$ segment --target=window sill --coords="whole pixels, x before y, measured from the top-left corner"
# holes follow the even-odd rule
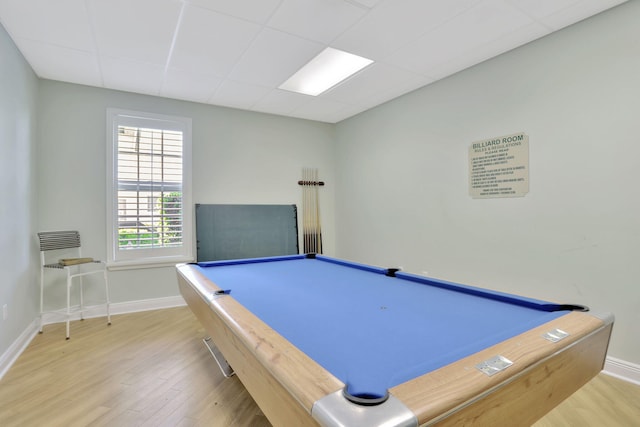
[[[138,269],[173,267],[180,263],[185,263],[194,262],[193,257],[169,257],[165,258],[144,259],[120,261],[111,261],[107,262],[107,269],[110,271],[114,271]]]

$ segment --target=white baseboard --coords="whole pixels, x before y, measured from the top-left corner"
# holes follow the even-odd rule
[[[172,297],[166,297],[147,300],[135,301],[111,304],[111,314],[121,314],[146,311],[176,307],[185,306],[187,305],[182,296],[176,296]],[[105,315],[103,311],[103,315]]]
[[[35,318],[31,323],[22,333],[0,357],[0,380],[14,363],[20,355],[26,348],[38,332],[39,324],[39,319]]]
[[[176,307],[186,305],[186,301],[180,296],[144,300],[110,304],[110,311],[111,315],[123,314]],[[0,380],[29,344],[38,332],[40,324],[40,319],[36,318],[31,323],[4,353],[0,357]],[[65,309],[60,311],[46,313],[42,316],[44,325],[66,321]],[[86,307],[84,318],[102,317],[106,315],[106,309],[104,305]],[[79,320],[80,316],[78,312],[71,315],[71,320]]]
[[[640,366],[629,362],[612,357],[607,357],[605,363],[603,373],[635,384],[640,385]]]
[[[155,310],[181,306],[185,306],[187,304],[181,296],[176,296],[172,297],[167,297],[145,300],[133,301],[118,303],[110,303],[110,314],[113,315]],[[66,314],[64,309],[51,312],[47,312],[43,314],[43,324],[46,325],[66,321]],[[104,304],[91,306],[86,306],[82,317],[87,318],[103,317],[106,316],[106,308]],[[80,313],[76,311],[71,314],[70,320],[80,320]]]

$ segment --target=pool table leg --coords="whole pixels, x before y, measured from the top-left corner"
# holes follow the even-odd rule
[[[228,378],[234,375],[235,373],[211,338],[212,337],[207,337],[202,340],[213,357],[224,376]]]

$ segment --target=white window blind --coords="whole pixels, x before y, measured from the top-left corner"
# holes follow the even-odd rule
[[[108,113],[111,144],[109,157],[113,160],[110,165],[109,190],[110,220],[109,218],[110,263],[123,265],[174,262],[191,258],[191,218],[189,185],[190,151],[190,119],[153,115],[145,113],[127,112],[110,109]]]

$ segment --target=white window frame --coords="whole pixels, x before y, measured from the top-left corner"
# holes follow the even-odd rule
[[[111,270],[137,268],[171,266],[181,262],[193,262],[193,214],[191,177],[192,173],[192,120],[189,118],[126,110],[108,107],[107,112],[107,218],[107,266]],[[118,188],[117,175],[118,143],[118,129],[120,125],[182,131],[183,135],[182,194],[183,223],[182,246],[170,248],[161,248],[126,250],[119,249],[118,242]]]

